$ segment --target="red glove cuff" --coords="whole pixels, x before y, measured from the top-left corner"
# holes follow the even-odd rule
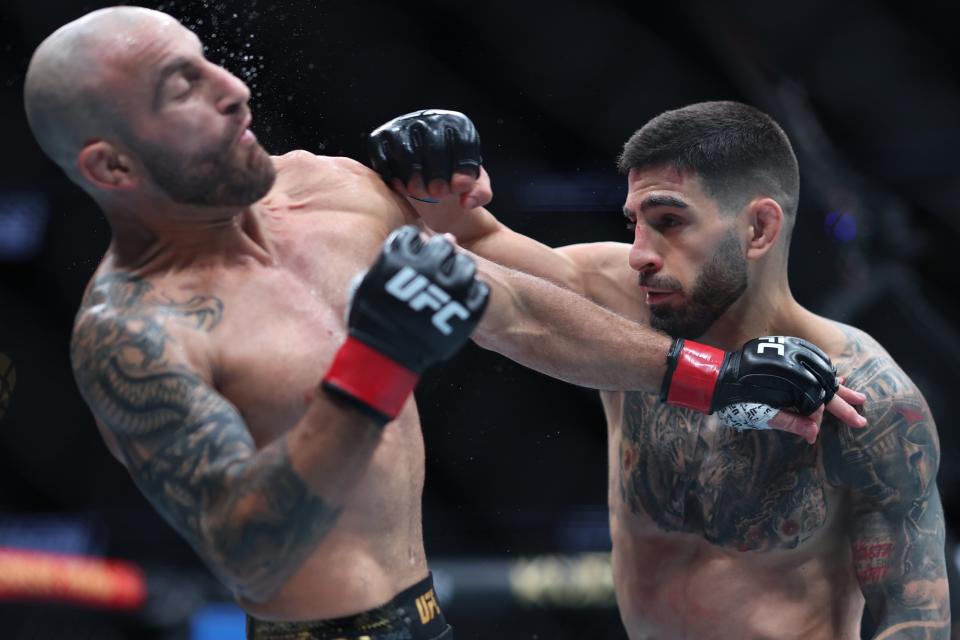
[[[390,421],[397,416],[418,382],[420,376],[362,342],[349,336],[337,353],[323,380],[324,386],[329,387],[369,407]]]
[[[680,341],[680,346],[666,396],[666,403],[692,409],[704,413],[709,413],[720,371],[726,354],[724,350],[719,349],[691,341]]]

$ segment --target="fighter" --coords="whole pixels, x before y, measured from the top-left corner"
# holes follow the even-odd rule
[[[667,371],[670,339],[536,278],[486,265],[484,283],[477,280],[475,263],[442,237],[423,238],[411,223],[416,213],[362,163],[299,151],[271,158],[252,134],[248,87],[239,79],[205,59],[199,38],[168,15],[142,8],[116,7],[90,13],[56,31],[37,47],[27,73],[23,96],[29,123],[41,148],[98,204],[113,230],[110,244],[89,285],[75,321],[71,354],[75,378],[107,445],[157,511],[187,540],[247,612],[250,638],[449,638],[453,636],[433,592],[422,540],[420,499],[424,477],[424,444],[411,392],[424,368],[454,352],[483,318],[478,334],[524,361],[584,384],[623,384],[650,392],[661,386],[703,400],[713,410],[745,399],[798,409],[814,417],[788,417],[780,426],[802,431],[812,426],[824,404],[855,425],[860,418],[844,399],[863,400],[837,384],[832,364],[813,346],[792,342],[789,358],[756,353],[754,342],[692,376],[688,360],[699,348],[691,343],[674,348],[675,370]],[[582,335],[595,335],[591,356],[574,368],[566,351],[582,343]]]
[[[622,620],[631,639],[725,638],[859,639],[863,602],[876,625],[876,638],[948,638],[950,623],[944,553],[944,519],[936,485],[939,448],[935,423],[920,391],[877,342],[861,330],[813,314],[793,299],[787,276],[789,241],[798,211],[799,167],[787,135],[767,114],[736,102],[707,102],[667,112],[650,120],[627,141],[618,162],[628,188],[623,211],[634,242],[589,243],[552,249],[509,229],[484,207],[493,198],[488,174],[470,170],[480,161],[479,134],[464,114],[434,110],[415,112],[386,123],[370,135],[372,164],[398,193],[409,196],[423,223],[433,230],[455,234],[460,245],[486,258],[549,279],[614,311],[676,336],[725,349],[754,334],[791,334],[822,345],[850,386],[865,391],[870,429],[824,428],[813,447],[790,434],[766,430],[721,428],[716,417],[662,404],[650,391],[602,392],[609,434],[609,498],[614,580]],[[777,349],[787,346],[776,340],[760,348]]]

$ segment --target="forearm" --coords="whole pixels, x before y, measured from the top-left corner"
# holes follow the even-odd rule
[[[334,526],[349,494],[364,475],[379,443],[382,428],[352,408],[338,406],[321,391],[299,423],[287,433],[249,457],[229,467],[224,475],[221,498],[209,506],[203,546],[220,568],[224,578],[239,595],[250,600],[262,601],[272,596],[297,569]]]
[[[502,223],[489,211],[482,207],[466,210],[460,209],[455,199],[446,199],[435,204],[412,201],[422,219],[432,231],[453,234],[459,245],[487,259],[514,269],[540,277],[580,293],[584,293],[583,278],[569,257],[544,244],[514,231]]]
[[[658,392],[666,371],[666,355],[672,342],[669,337],[605,309],[576,294],[538,278],[511,270],[479,258],[478,267],[482,277],[492,287],[490,306],[474,337],[476,343],[540,372],[578,385],[605,390],[637,390],[653,393]]]

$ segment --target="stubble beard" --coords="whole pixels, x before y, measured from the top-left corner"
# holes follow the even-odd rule
[[[694,339],[703,335],[716,321],[746,290],[748,281],[747,263],[737,236],[732,231],[721,242],[711,259],[703,268],[694,283],[686,304],[677,307],[661,305],[651,307],[651,326],[674,337]]]
[[[276,172],[270,157],[257,141],[254,149],[237,149],[232,140],[214,150],[186,157],[181,153],[166,148],[141,146],[140,153],[144,164],[158,186],[176,203],[188,205],[216,207],[246,207],[266,196],[276,180]]]

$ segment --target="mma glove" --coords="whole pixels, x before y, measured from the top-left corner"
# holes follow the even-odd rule
[[[811,343],[795,337],[773,336],[747,341],[739,352],[728,352],[684,339],[675,340],[667,357],[668,367],[660,392],[660,401],[709,414],[739,403],[760,403],[776,408],[792,409],[803,415],[810,415],[822,405],[830,401],[839,387],[836,370],[826,353]]]
[[[471,120],[465,114],[447,110],[432,109],[413,112],[393,119],[374,130],[369,136],[368,143],[372,167],[387,182],[396,177],[406,184],[415,173],[421,173],[425,185],[438,178],[448,182],[456,171],[465,171],[478,178],[482,161],[479,136]]]
[[[488,302],[489,286],[475,278],[476,268],[472,259],[457,252],[446,238],[435,235],[425,242],[415,226],[404,226],[391,233],[378,257],[356,286],[348,311],[348,337],[337,353],[322,382],[324,390],[358,408],[382,425],[396,417],[425,369],[432,364],[450,357],[466,342],[482,316]]]

